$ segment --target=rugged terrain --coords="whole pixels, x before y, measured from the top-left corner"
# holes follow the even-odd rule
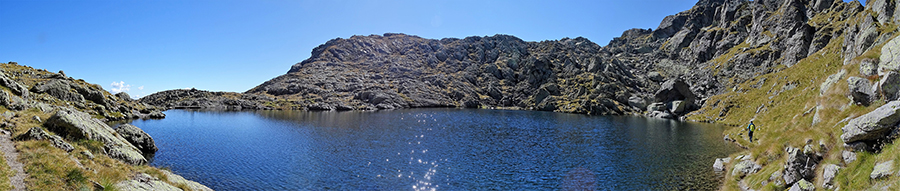
[[[226,108],[328,110],[369,110],[426,107],[508,108],[604,115],[632,114],[742,126],[752,119],[761,127],[753,143],[749,142],[740,127],[728,130],[723,138],[748,150],[715,161],[717,170],[725,172],[725,190],[836,189],[852,190],[871,189],[898,189],[898,163],[892,162],[900,157],[900,148],[892,143],[900,133],[900,115],[897,111],[900,62],[900,2],[893,0],[872,0],[864,6],[857,1],[847,2],[832,0],[701,0],[692,9],[664,18],[656,29],[630,29],[603,47],[583,38],[529,42],[507,35],[483,37],[428,39],[402,34],[372,35],[333,39],[314,49],[310,58],[292,66],[289,71],[243,93],[208,92],[196,90],[175,90],[141,98],[142,102],[163,107]]]
[[[0,173],[11,179],[0,183],[0,190],[116,190],[210,190],[204,186],[167,171],[148,166],[148,159],[157,149],[151,137],[139,128],[128,124],[112,126],[106,122],[143,118],[165,118],[160,108],[137,102],[124,93],[114,95],[104,90],[100,86],[66,76],[63,71],[55,73],[20,65],[14,62],[0,64],[0,130],[0,147],[4,153],[5,165],[0,165]]]

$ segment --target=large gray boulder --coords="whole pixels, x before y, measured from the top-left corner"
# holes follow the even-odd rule
[[[26,108],[25,101],[17,96],[9,94],[8,92],[0,90],[0,105],[4,106],[9,109],[18,110],[22,110]]]
[[[84,139],[100,141],[104,143],[105,151],[109,157],[134,165],[146,164],[147,160],[143,156],[140,150],[139,150],[125,139],[119,135],[110,127],[98,119],[92,118],[89,114],[75,110],[65,109],[60,109],[54,115],[49,118],[45,124],[50,130],[69,139],[78,140]]]
[[[837,173],[840,169],[840,166],[833,164],[828,164],[824,166],[823,175],[822,174],[823,182],[822,187],[828,189],[833,189],[834,187],[834,179]]]
[[[896,100],[900,99],[900,73],[891,71],[883,75],[877,86],[878,90],[884,95],[885,100]]]
[[[858,104],[868,106],[875,98],[875,92],[870,81],[868,79],[856,77],[851,77],[846,81],[848,81],[849,91],[853,101]]]
[[[124,138],[134,146],[140,150],[144,153],[155,153],[158,149],[154,142],[153,138],[148,134],[141,129],[133,125],[129,124],[125,124],[118,126],[116,132]]]
[[[879,73],[885,73],[889,71],[896,71],[900,70],[900,37],[896,37],[890,41],[883,46],[881,51],[879,67]],[[900,10],[897,11],[900,12]]]
[[[881,139],[895,127],[900,120],[900,101],[892,101],[866,114],[851,120],[841,129],[843,133],[842,133],[841,138],[845,143],[849,143],[857,141],[871,141]]]
[[[694,103],[697,99],[697,96],[690,90],[690,86],[681,78],[677,78],[666,81],[662,84],[660,89],[656,92],[654,97],[656,102],[661,102],[668,103],[672,101],[681,100],[685,101],[690,104]]]
[[[789,185],[793,184],[802,179],[814,179],[816,166],[821,159],[821,158],[814,153],[801,151],[801,149],[792,147],[789,147],[784,150],[788,157],[787,161],[785,162],[784,169],[783,177],[785,184]]]
[[[870,173],[870,178],[873,179],[879,179],[887,177],[892,175],[894,172],[893,173],[894,160],[890,160],[890,161],[879,163],[875,165],[871,174]]]
[[[69,83],[63,80],[54,79],[48,82],[33,87],[31,90],[37,93],[46,93],[61,100],[75,102],[84,102],[84,97],[76,92],[73,92],[71,87]]]
[[[71,144],[67,143],[62,137],[55,135],[51,135],[43,130],[42,128],[38,127],[34,127],[30,129],[25,133],[20,135],[13,139],[18,141],[31,140],[48,140],[53,146],[63,150],[67,152],[71,152],[74,148]]]

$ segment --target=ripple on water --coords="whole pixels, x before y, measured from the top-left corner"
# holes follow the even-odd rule
[[[721,142],[722,127],[705,124],[686,123],[633,117],[604,117],[527,111],[441,109],[417,109],[373,112],[314,112],[292,111],[225,112],[173,110],[166,112],[167,119],[132,122],[153,136],[159,148],[151,165],[166,167],[218,190],[315,190],[328,189],[351,190],[480,190],[487,189],[514,190],[581,189],[617,190],[645,190],[716,189],[719,180],[709,167],[716,157],[724,157],[737,149]]]

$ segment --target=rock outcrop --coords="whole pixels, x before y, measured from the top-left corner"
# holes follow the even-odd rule
[[[736,157],[735,160],[740,160],[733,167],[731,175],[735,177],[743,178],[744,176],[758,172],[762,167],[762,166],[753,161],[752,157],[747,155],[741,155],[743,156]]]
[[[187,180],[180,176],[164,170],[162,170],[168,182],[170,182],[177,185],[173,185],[161,180],[158,178],[145,173],[139,173],[132,175],[130,179],[119,182],[114,185],[117,188],[121,190],[142,191],[182,191],[183,189],[177,186],[182,185],[191,190],[198,191],[213,191],[210,188],[195,182]]]
[[[130,143],[145,154],[149,154],[154,153],[158,150],[152,137],[148,134],[139,128],[133,125],[129,124],[123,124],[116,127],[116,132],[120,135]]]
[[[14,138],[14,140],[20,141],[27,140],[46,140],[50,142],[53,146],[68,152],[74,151],[74,147],[63,139],[62,137],[55,135],[51,135],[43,130],[42,128],[38,127],[33,127],[26,132]]]
[[[848,144],[855,144],[858,142],[870,142],[885,138],[893,129],[896,129],[899,121],[900,123],[900,101],[892,101],[871,112],[851,120],[841,129],[842,131],[841,139]]]
[[[805,148],[802,150],[798,148],[789,147],[784,150],[788,157],[784,167],[783,179],[786,185],[792,185],[801,180],[812,180],[815,175],[815,169],[822,157],[813,152],[810,148]]]
[[[277,101],[273,97],[251,94],[243,94],[231,92],[215,92],[193,89],[177,89],[159,92],[143,97],[138,101],[152,105],[174,109],[209,109],[232,110],[241,110],[245,109],[252,110],[270,110],[274,108],[265,104]],[[149,118],[163,118],[165,115],[160,112],[158,113],[149,113]]]
[[[103,143],[106,154],[112,158],[131,164],[139,165],[148,163],[142,154],[143,153],[117,133],[110,127],[98,119],[94,118],[83,112],[65,109],[61,109],[49,118],[45,124],[50,130],[68,139],[77,140],[87,139],[99,141]]]

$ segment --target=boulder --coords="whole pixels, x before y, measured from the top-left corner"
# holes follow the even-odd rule
[[[893,173],[894,160],[890,160],[890,161],[879,163],[875,165],[871,174],[870,173],[870,178],[873,179],[878,179],[885,178],[892,175],[894,172]]]
[[[14,95],[12,95],[5,91],[0,91],[0,105],[4,106],[9,109],[18,110],[22,110],[26,108],[25,101],[18,97]]]
[[[124,92],[118,92],[120,93],[116,93],[115,96],[122,100],[129,102],[130,102],[134,101],[128,93]]]
[[[674,114],[676,114],[684,112],[687,106],[686,106],[688,103],[684,101],[673,101],[668,104],[669,106],[669,111]]]
[[[842,158],[843,160],[845,165],[854,162],[856,159],[857,161],[857,155],[855,152],[849,151],[842,151]]]
[[[648,74],[648,78],[653,81],[656,82],[660,82],[665,78],[658,72],[649,72]]]
[[[816,166],[821,159],[822,158],[811,152],[802,152],[799,148],[789,147],[785,149],[785,153],[787,154],[788,158],[784,165],[784,169],[783,178],[786,185],[791,185],[802,179],[810,179],[814,178]]]
[[[156,119],[160,119],[165,118],[166,115],[160,111],[151,111],[149,115],[148,116],[149,118]]]
[[[762,166],[754,162],[749,158],[751,157],[742,157],[742,160],[736,164],[733,168],[732,172],[732,176],[742,178],[747,175],[755,173],[759,171],[762,167]]]
[[[814,184],[804,179],[802,179],[797,182],[797,183],[790,187],[789,191],[814,191],[815,189],[815,188]]]
[[[681,78],[677,78],[666,81],[662,84],[660,89],[656,92],[654,97],[656,102],[662,102],[667,103],[672,101],[681,100],[685,101],[690,104],[697,100],[697,96],[690,90],[690,86],[686,83]]]
[[[767,181],[770,182],[777,187],[784,187],[784,182],[782,178],[783,175],[781,171],[774,171],[770,176]]]
[[[87,113],[69,109],[60,109],[54,115],[49,118],[45,124],[50,130],[69,139],[76,140],[86,139],[99,141],[103,143],[106,153],[112,158],[131,164],[136,165],[145,164],[147,161],[139,150],[118,134],[110,127],[98,119],[93,118]]]
[[[833,164],[828,164],[824,166],[823,175],[822,174],[823,182],[822,187],[828,189],[833,189],[834,187],[834,179],[837,173],[840,169],[841,168],[837,165]]]
[[[42,128],[38,127],[33,127],[26,132],[14,138],[14,140],[18,141],[31,140],[46,140],[50,141],[53,146],[66,151],[66,152],[70,152],[75,149],[71,144],[67,143],[62,137],[55,135],[51,135],[43,130]]]
[[[144,153],[144,154],[155,153],[158,149],[155,144],[153,138],[141,129],[133,125],[129,124],[125,124],[118,126],[116,132],[124,138],[130,143]]]
[[[889,71],[896,71],[900,70],[900,37],[896,37],[891,40],[882,47],[881,53],[880,58],[879,56],[880,61],[878,69],[879,73],[885,73]]]
[[[857,104],[867,106],[875,99],[875,92],[870,81],[868,79],[856,77],[851,77],[847,79],[848,83],[848,86],[851,98]]]
[[[84,98],[82,95],[70,90],[72,89],[68,82],[61,80],[55,79],[48,82],[33,87],[32,90],[37,93],[46,93],[61,100],[75,102],[84,102]]]
[[[863,141],[878,140],[885,136],[891,129],[895,127],[900,119],[900,101],[892,101],[866,114],[851,120],[841,129],[843,133],[842,133],[841,138],[846,143],[851,143],[857,141]]]
[[[878,73],[878,66],[877,64],[879,60],[873,59],[863,59],[860,63],[859,67],[859,71],[860,75],[867,76],[877,75]]]
[[[653,111],[647,114],[648,117],[658,118],[669,119],[674,119],[677,117],[671,113],[667,111]]]
[[[836,73],[828,76],[824,82],[820,85],[820,94],[818,95],[824,95],[824,93],[828,91],[831,87],[833,85],[839,81],[847,72],[847,71],[843,69]]]
[[[725,165],[730,162],[731,158],[725,157],[727,158],[718,158],[716,159],[714,164],[713,167],[716,172],[724,172],[726,168],[726,166]]]
[[[1,85],[8,88],[14,93],[20,96],[25,98],[29,97],[29,92],[27,87],[25,86],[16,81],[15,81],[10,78],[4,73],[0,72],[0,85]]]
[[[655,102],[657,103],[653,103],[648,106],[647,107],[647,111],[664,111],[665,109],[665,104],[661,102]]]
[[[630,96],[628,100],[629,105],[633,107],[642,109],[646,108],[646,102],[643,98],[636,96]]]
[[[900,100],[900,73],[891,71],[883,75],[881,79],[877,84],[878,89],[882,94],[885,99],[889,101],[892,100]]]

